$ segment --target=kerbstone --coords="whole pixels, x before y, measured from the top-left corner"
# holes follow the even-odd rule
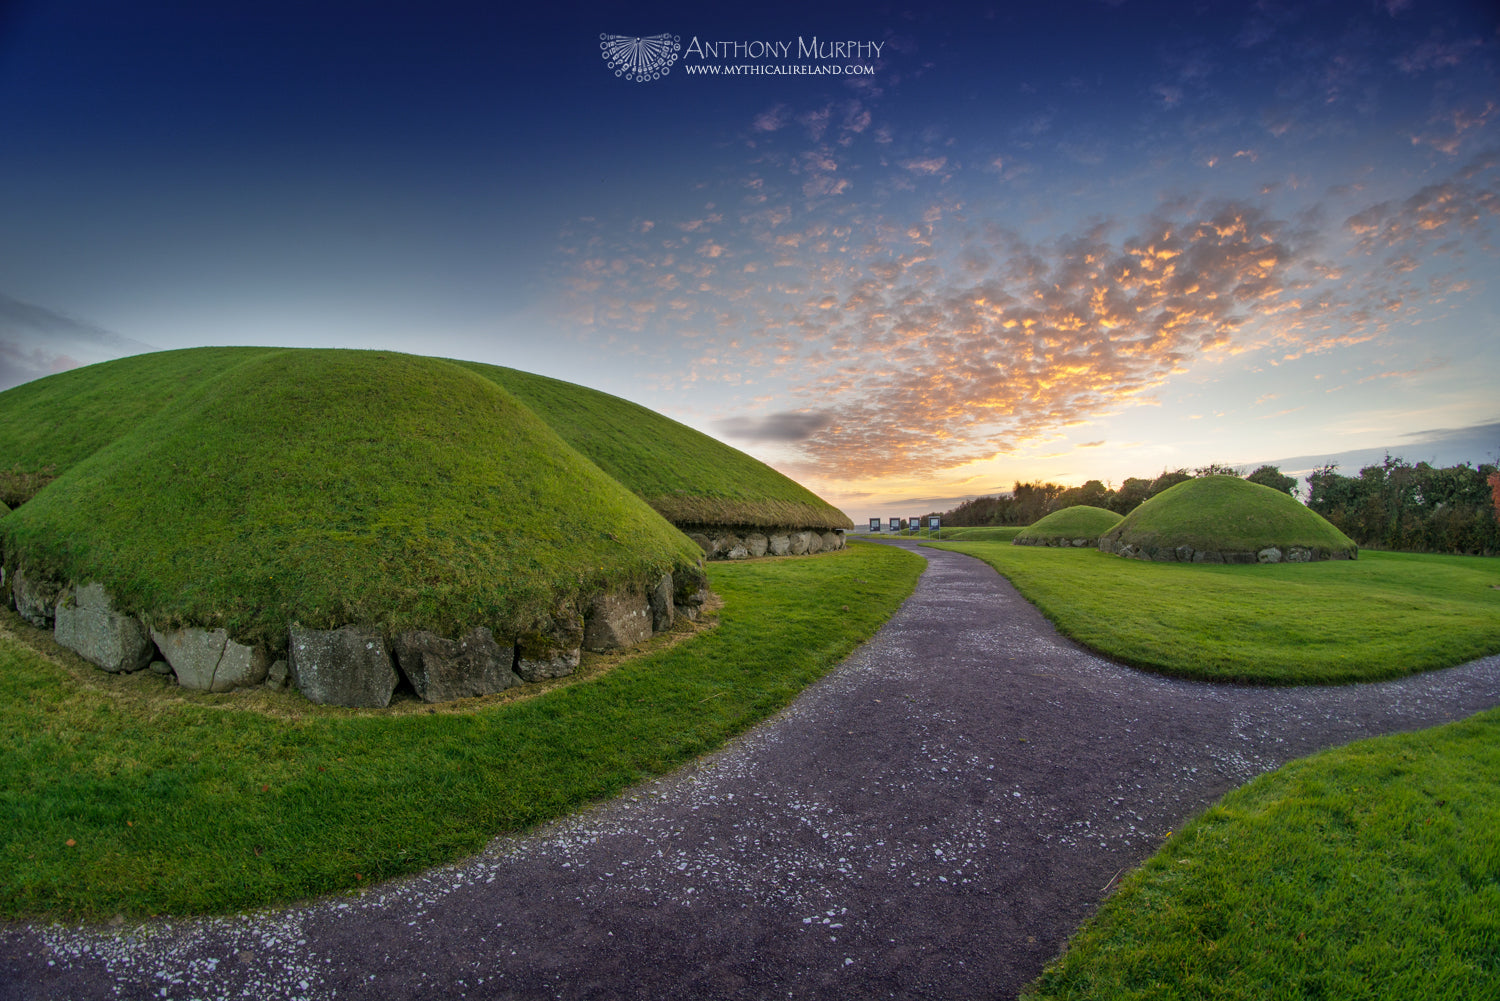
[[[521,635],[518,639],[515,671],[524,681],[533,682],[570,675],[580,665],[584,628],[583,622],[570,610],[564,609],[556,612],[536,630]]]
[[[194,627],[169,630],[152,629],[150,635],[176,675],[180,686],[188,689],[220,692],[261,684],[265,679],[269,664],[269,656],[263,648],[247,646],[232,640],[224,629],[210,630]]]
[[[81,588],[73,595],[58,602],[55,613],[54,637],[58,643],[74,651],[87,660],[106,671],[113,673],[132,672],[146,668],[153,658],[154,647],[144,626],[133,617],[114,611],[104,586],[96,582]]]
[[[309,629],[293,623],[289,631],[289,668],[294,684],[313,703],[354,707],[387,707],[399,678],[381,633],[373,627],[351,625],[332,630]]]
[[[400,668],[422,700],[431,703],[492,694],[521,684],[521,680],[512,669],[515,658],[514,645],[498,643],[489,628],[476,627],[454,641],[425,630],[408,631],[397,636],[394,646]]]
[[[583,647],[591,651],[600,652],[631,647],[650,638],[652,631],[652,618],[650,608],[644,593],[626,591],[622,592],[604,592],[595,597],[585,619]]]

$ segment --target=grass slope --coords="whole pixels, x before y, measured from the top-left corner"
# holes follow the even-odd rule
[[[679,523],[850,528],[849,518],[810,491],[748,455],[644,407],[586,387],[502,367],[473,362],[452,362],[504,388],[539,415],[567,443],[645,500],[665,517]],[[49,467],[60,474],[238,364],[286,349],[241,347],[188,349],[141,355],[73,370],[0,392],[0,453],[5,467],[31,472]]]
[[[1111,998],[1131,1001],[1210,998],[1251,1001],[1267,998],[1409,999],[1500,998],[1500,798],[1494,794],[1500,770],[1500,709],[1464,721],[1426,731],[1365,740],[1289,764],[1234,791],[1172,838],[1121,886],[1022,997],[1034,1001]]]
[[[1116,526],[1123,519],[1120,514],[1089,505],[1076,505],[1049,514],[1017,534],[1012,541],[1023,542],[1053,539],[1097,538]]]
[[[196,348],[134,356],[72,370],[20,385],[0,393],[0,467],[34,471],[51,466],[59,474],[121,437],[230,368],[275,349],[256,348]]]
[[[0,523],[5,557],[64,579],[104,582],[123,609],[151,614],[158,622],[227,627],[237,638],[279,645],[291,620],[318,628],[363,621],[392,631],[424,627],[450,636],[477,624],[511,636],[566,600],[613,583],[648,580],[697,558],[697,548],[632,494],[562,442],[543,422],[498,386],[446,361],[382,352],[275,350],[211,355],[225,367],[87,456]]]
[[[924,562],[909,553],[869,544],[809,559],[709,565],[712,586],[725,602],[716,628],[583,680],[519,702],[499,696],[463,711],[405,714],[311,706],[289,694],[260,691],[216,695],[172,690],[147,674],[111,677],[81,664],[67,668],[0,634],[0,836],[0,917],[101,919],[117,914],[221,912],[355,888],[464,856],[498,833],[523,830],[670,769],[778,710],[875,632],[914,588]]]
[[[1154,563],[1119,559],[1096,550],[943,542],[934,545],[969,553],[990,563],[1067,636],[1122,662],[1167,673],[1210,680],[1281,684],[1333,683],[1382,679],[1453,665],[1500,650],[1500,562],[1483,558],[1367,552],[1357,561],[1241,566]]]
[[[852,528],[852,523],[843,513],[791,479],[750,456],[653,411],[617,397],[560,380],[476,362],[457,363],[501,385],[544,419],[564,440],[641,497],[668,520],[678,524]]]
[[[1335,551],[1357,552],[1357,546],[1327,521],[1285,493],[1226,474],[1195,478],[1173,486],[1143,503],[1106,534],[1106,539],[1122,541],[1148,548],[1187,545],[1199,550],[1252,552],[1268,546],[1303,546],[1324,555]]]

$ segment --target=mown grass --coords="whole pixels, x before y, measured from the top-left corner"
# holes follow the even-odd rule
[[[1228,475],[1213,475],[1187,480],[1147,500],[1106,533],[1106,537],[1149,548],[1190,546],[1198,550],[1226,552],[1254,552],[1268,546],[1302,546],[1324,555],[1334,552],[1358,552],[1355,544],[1326,520],[1284,492]]]
[[[523,830],[679,765],[781,708],[876,630],[914,588],[923,561],[887,546],[855,546],[819,557],[710,565],[711,583],[724,602],[716,627],[593,676],[520,701],[499,696],[437,711],[400,713],[310,706],[293,693],[184,693],[146,675],[106,676],[78,662],[76,672],[9,637],[0,637],[0,813],[9,820],[0,836],[0,915],[11,918],[83,918],[225,911],[354,888],[470,854],[496,834]]]
[[[1484,558],[1367,552],[1357,561],[1256,565],[1163,564],[1122,559],[1093,550],[944,541],[933,545],[969,553],[991,564],[1066,635],[1114,659],[1142,668],[1207,680],[1279,684],[1316,684],[1376,680],[1449,666],[1500,651],[1500,562]]]
[[[1116,526],[1122,519],[1122,515],[1100,508],[1087,505],[1076,505],[1048,514],[1013,537],[1018,540],[1035,540],[1089,538],[1094,539]]]
[[[1024,526],[974,526],[970,527],[942,528],[936,541],[998,541],[1009,542],[1018,534],[1024,530]]]
[[[103,582],[120,608],[164,625],[225,627],[240,641],[283,647],[289,622],[320,628],[371,622],[391,633],[426,628],[451,637],[479,624],[514,637],[560,606],[607,587],[654,582],[664,572],[696,562],[698,549],[633,494],[565,444],[543,421],[495,384],[446,361],[384,352],[283,350],[211,353],[228,366],[76,463],[0,523],[6,564],[64,581]]]
[[[502,386],[544,419],[565,441],[648,502],[653,508],[675,524],[849,528],[853,525],[843,513],[801,485],[750,456],[654,411],[614,396],[566,382],[508,368],[473,362],[457,363]]]
[[[1500,998],[1500,798],[1494,793],[1500,772],[1500,709],[1422,732],[1366,740],[1291,763],[1236,790],[1169,840],[1158,853],[1128,878],[1022,997],[1031,1001],[1105,998],[1130,1001],[1212,998],[1239,1001],[1283,998],[1442,1000]]]

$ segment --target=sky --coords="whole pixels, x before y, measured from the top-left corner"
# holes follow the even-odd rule
[[[1144,3],[1135,0],[940,4],[552,4],[523,12],[495,2],[0,0],[0,386],[135,351],[227,343],[372,348],[490,361],[569,380],[632,399],[754,454],[812,488],[855,518],[926,513],[1027,480],[1114,482],[1213,462],[1301,471],[1335,459],[1351,472],[1385,452],[1446,464],[1500,459],[1500,22],[1494,2],[1397,0]]]

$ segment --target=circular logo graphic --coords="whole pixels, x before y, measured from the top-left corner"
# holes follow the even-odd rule
[[[617,77],[640,83],[658,79],[668,74],[678,57],[681,48],[679,36],[668,34],[643,36],[600,34],[601,55]]]

